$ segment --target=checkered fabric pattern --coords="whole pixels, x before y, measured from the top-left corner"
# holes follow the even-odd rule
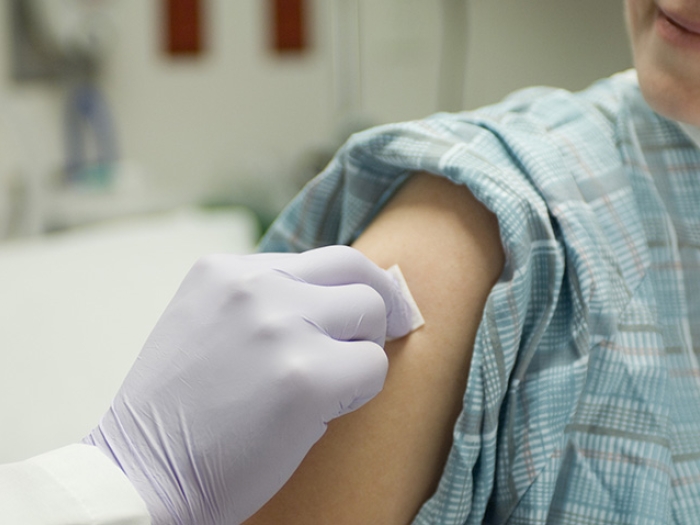
[[[437,491],[423,506],[414,524],[542,523],[570,525],[700,523],[700,249],[700,151],[676,124],[656,115],[641,98],[634,71],[599,82],[581,94],[537,87],[514,94],[500,104],[469,113],[436,115],[421,121],[379,127],[353,136],[324,171],[292,202],[265,237],[260,248],[267,251],[300,251],[323,245],[352,243],[411,173],[423,170],[465,186],[498,217],[507,263],[505,272],[490,294],[477,335],[463,410],[455,425],[453,446]]]

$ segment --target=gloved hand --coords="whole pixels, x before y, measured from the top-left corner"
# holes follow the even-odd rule
[[[121,467],[145,501],[156,525],[169,523],[203,525],[239,523],[251,515],[280,489],[323,433],[329,420],[360,407],[382,389],[388,362],[382,347],[388,330],[395,337],[409,332],[409,311],[393,279],[354,249],[335,245],[299,254],[218,255],[205,257],[194,265],[152,332],[107,413],[83,442],[100,448]]]

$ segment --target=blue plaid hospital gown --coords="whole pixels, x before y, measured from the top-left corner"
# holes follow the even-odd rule
[[[463,409],[454,429],[454,442],[438,488],[416,516],[414,524],[541,523],[587,525],[611,523],[660,524],[700,524],[700,151],[677,124],[654,113],[642,99],[633,71],[601,81],[579,94],[539,87],[516,93],[498,105],[467,113],[435,115],[424,120],[380,127],[353,136],[321,175],[311,182],[282,214],[261,243],[264,251],[300,251],[323,245],[352,243],[411,173],[424,170],[465,186],[497,216],[507,260],[505,271],[488,298],[477,335]]]

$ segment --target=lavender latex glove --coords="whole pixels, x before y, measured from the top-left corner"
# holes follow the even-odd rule
[[[147,504],[155,525],[168,524],[208,525],[240,523],[256,511],[283,486],[315,442],[324,434],[328,421],[361,406],[382,389],[388,363],[382,347],[388,332],[393,338],[408,333],[410,313],[394,279],[351,247],[332,246],[298,254],[215,255],[203,258],[192,268],[151,334],[105,416],[84,442],[98,447],[119,465]]]

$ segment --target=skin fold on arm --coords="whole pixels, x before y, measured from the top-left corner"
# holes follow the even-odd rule
[[[432,175],[419,173],[409,180],[353,245],[382,267],[399,264],[426,322],[425,326],[406,337],[385,345],[390,364],[384,391],[361,409],[331,422],[325,435],[312,449],[292,478],[267,505],[247,521],[247,525],[277,524],[400,525],[410,523],[420,507],[436,489],[452,442],[452,429],[461,409],[476,333],[488,294],[501,274],[504,258],[496,218],[464,188]]]

